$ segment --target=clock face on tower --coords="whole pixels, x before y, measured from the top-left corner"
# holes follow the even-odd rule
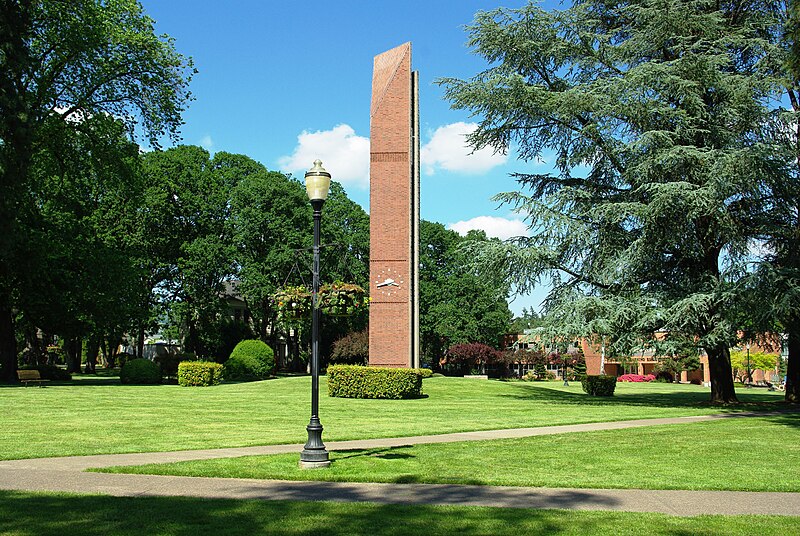
[[[373,283],[375,291],[379,296],[389,297],[396,296],[405,283],[404,278],[397,270],[390,268],[385,268],[378,271],[377,278]]]

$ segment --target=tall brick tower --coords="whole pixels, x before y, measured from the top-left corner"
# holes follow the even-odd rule
[[[406,43],[374,57],[372,87],[370,138],[370,288],[369,363],[374,366],[403,367],[419,367],[419,361],[419,139],[418,72],[411,72],[411,43]]]

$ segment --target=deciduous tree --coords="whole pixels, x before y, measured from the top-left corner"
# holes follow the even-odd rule
[[[66,2],[55,0],[1,0],[0,5],[0,190],[4,193],[0,197],[0,379],[13,379],[16,366],[16,353],[12,309],[18,306],[19,261],[36,252],[31,251],[32,244],[24,241],[24,212],[31,209],[33,191],[32,176],[33,160],[45,150],[56,154],[67,131],[82,131],[92,148],[92,157],[108,162],[120,159],[118,153],[103,151],[107,140],[86,120],[104,114],[125,122],[129,135],[139,131],[153,146],[165,135],[176,136],[181,122],[181,114],[190,96],[186,88],[193,71],[191,62],[176,52],[172,39],[155,34],[152,23],[136,0],[77,0]]]
[[[420,332],[423,357],[435,366],[448,346],[459,343],[483,343],[496,348],[509,329],[511,317],[507,302],[509,290],[507,283],[487,273],[470,268],[460,249],[465,244],[489,242],[483,232],[472,232],[465,238],[437,223],[422,220],[420,228]]]

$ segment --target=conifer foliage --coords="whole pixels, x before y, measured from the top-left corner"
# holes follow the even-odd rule
[[[736,298],[734,284],[749,260],[754,237],[752,217],[763,199],[767,177],[779,177],[786,151],[777,150],[778,139],[769,135],[778,91],[776,72],[768,67],[780,36],[782,2],[756,1],[584,0],[560,11],[546,11],[536,5],[477,13],[468,42],[491,66],[470,80],[441,79],[453,107],[472,111],[480,123],[470,140],[474,148],[492,147],[499,151],[514,150],[521,161],[544,160],[555,165],[552,173],[517,173],[520,190],[496,196],[531,221],[531,236],[514,242],[478,244],[474,251],[481,263],[504,275],[523,293],[549,274],[555,282],[550,305],[577,292],[594,300],[614,299],[614,315],[627,317],[626,328],[644,335],[661,329],[695,342],[709,355],[712,402],[736,402],[729,353],[737,332],[731,317]]]

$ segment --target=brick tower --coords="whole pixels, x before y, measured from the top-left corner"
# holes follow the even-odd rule
[[[370,133],[370,285],[369,364],[373,366],[404,367],[419,367],[419,361],[419,143],[418,76],[411,68],[411,43],[405,43],[375,57],[372,86]]]

